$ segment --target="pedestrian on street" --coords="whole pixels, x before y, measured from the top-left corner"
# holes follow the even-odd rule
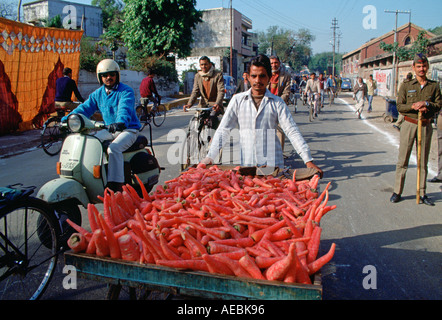
[[[284,168],[284,163],[282,149],[276,134],[278,123],[307,167],[316,169],[322,178],[322,170],[315,165],[308,145],[299,130],[286,103],[279,97],[271,93],[267,88],[272,75],[272,71],[269,58],[261,54],[251,60],[248,70],[248,77],[252,86],[250,90],[234,95],[229,104],[218,128],[212,140],[210,150],[202,163],[211,164],[225,144],[230,142],[230,134],[233,129],[239,128],[239,138],[241,166],[266,166]]]
[[[85,101],[81,95],[74,80],[72,78],[72,69],[67,67],[63,69],[63,77],[57,79],[56,82],[55,107],[58,108],[66,108],[66,110],[70,111],[77,107],[78,103],[72,102],[71,98],[73,93],[74,93],[78,101],[83,102]]]
[[[437,137],[438,157],[438,168],[437,175],[431,179],[430,178],[429,182],[434,183],[442,183],[442,111],[439,111],[439,114],[437,118]],[[442,184],[441,186],[440,185],[442,191]]]
[[[367,112],[370,113],[372,112],[372,103],[374,95],[374,90],[378,89],[377,88],[377,85],[375,80],[373,79],[373,75],[369,75],[369,79],[366,81],[367,89],[367,95],[368,107]]]
[[[219,123],[218,115],[223,112],[223,101],[225,92],[223,75],[220,71],[216,70],[213,64],[207,56],[202,56],[199,60],[200,69],[194,78],[194,84],[192,92],[186,105],[182,106],[185,113],[196,101],[198,97],[202,97],[199,102],[199,107],[207,107],[212,106],[212,111],[210,115],[210,119],[212,123],[212,128],[216,129]]]
[[[286,104],[289,105],[289,100],[291,91],[290,88],[291,82],[291,78],[289,74],[285,72],[285,69],[281,67],[281,63],[278,56],[270,56],[270,61],[271,65],[272,73],[268,87],[271,93],[280,97],[281,97]],[[284,150],[285,140],[285,136],[281,128],[279,126],[277,133],[283,150]]]
[[[139,88],[140,91],[140,95],[142,99],[143,106],[146,107],[149,101],[153,102],[155,107],[161,103],[161,97],[158,92],[155,83],[153,79],[154,79],[155,74],[152,69],[149,68],[146,73],[147,75],[142,81]]]
[[[367,86],[363,81],[362,77],[359,77],[354,89],[354,92],[355,98],[357,102],[355,106],[356,108],[356,113],[358,114],[358,118],[361,119],[361,115],[363,111],[364,105],[364,101],[367,95]]]
[[[244,92],[250,89],[250,84],[247,78],[247,72],[244,72],[243,74],[243,78],[238,84],[237,88],[235,92],[235,94],[242,92]]]
[[[418,119],[419,111],[422,116],[421,147],[421,163],[417,165],[420,166],[420,179],[419,192],[420,202],[434,207],[434,204],[426,194],[426,182],[429,156],[431,144],[431,139],[433,130],[432,125],[432,120],[436,113],[440,111],[442,104],[442,98],[439,83],[426,78],[429,67],[428,58],[423,54],[417,54],[414,58],[412,68],[416,78],[412,80],[401,84],[398,94],[397,107],[399,112],[404,115],[404,121],[401,127],[400,134],[400,144],[395,176],[394,191],[390,199],[391,202],[395,203],[400,201],[404,186],[405,178],[412,149],[417,139]]]

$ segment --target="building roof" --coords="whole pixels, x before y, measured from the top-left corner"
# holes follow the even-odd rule
[[[349,52],[342,56],[343,60],[350,56],[354,55],[355,54],[365,48],[390,36],[394,34],[396,32],[393,30],[389,32],[376,38],[372,39],[368,41],[358,48],[350,52]],[[412,23],[407,23],[397,28],[398,32],[403,30],[409,27],[409,25],[414,28],[420,31],[426,31],[430,38],[431,39],[435,37],[436,37],[436,35],[423,28],[420,27]]]

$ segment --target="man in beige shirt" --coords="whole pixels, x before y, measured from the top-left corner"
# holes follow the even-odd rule
[[[369,114],[372,110],[372,103],[374,94],[374,90],[378,89],[377,88],[377,85],[375,80],[373,79],[373,75],[369,75],[369,79],[366,81],[367,89],[367,95],[368,107],[367,111]]]

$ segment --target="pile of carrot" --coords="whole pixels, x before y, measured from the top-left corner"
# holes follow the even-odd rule
[[[295,283],[312,284],[311,276],[332,259],[335,251],[335,244],[322,256],[318,257],[321,232],[320,221],[326,213],[336,208],[327,204],[329,183],[322,192],[318,192],[319,177],[315,175],[309,180],[297,181],[293,179],[269,176],[242,176],[235,170],[222,170],[216,166],[207,167],[202,164],[188,169],[179,176],[156,187],[155,191],[148,193],[138,178],[142,192],[142,197],[129,185],[124,186],[123,191],[114,193],[107,188],[102,198],[104,212],[99,212],[93,204],[88,204],[88,217],[91,230],[87,230],[68,219],[68,223],[76,230],[67,243],[73,251],[120,259],[183,269],[188,269],[248,278],[274,280]]]

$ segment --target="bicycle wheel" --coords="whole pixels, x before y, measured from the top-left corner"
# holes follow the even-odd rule
[[[185,140],[182,146],[181,159],[181,170],[185,170],[190,166],[199,162],[198,131],[198,117],[194,117],[190,120]]]
[[[0,211],[0,300],[32,300],[39,299],[47,288],[55,269],[58,256],[58,237],[59,230],[51,210],[42,200],[31,198],[26,198],[5,206]]]
[[[166,116],[166,107],[162,104],[161,104],[156,107],[154,112],[153,113],[153,122],[155,126],[159,127],[164,123]]]
[[[141,126],[139,130],[141,132],[147,124],[147,115],[144,107],[140,105],[136,107],[136,113],[139,120],[141,124]]]
[[[198,162],[199,162],[206,157],[210,147],[210,143],[213,136],[215,132],[216,131],[212,129],[205,125],[204,125],[199,135],[199,152],[198,154],[199,158]]]
[[[45,122],[41,135],[41,145],[45,153],[51,156],[57,155],[60,152],[64,138],[64,135],[60,127],[61,124],[58,117],[52,117]]]

